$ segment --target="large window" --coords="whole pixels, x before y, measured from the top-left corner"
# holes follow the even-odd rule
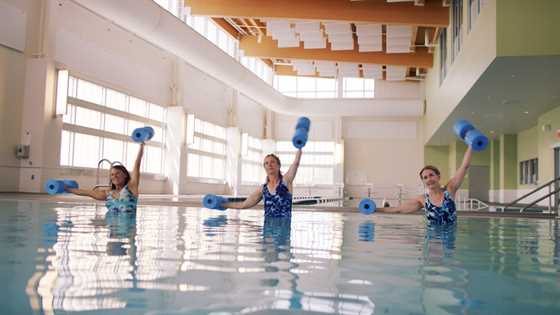
[[[348,98],[374,98],[374,79],[345,77],[343,80],[343,97]]]
[[[447,73],[447,29],[443,28],[440,33],[439,36],[439,51],[440,71],[440,85],[443,81]]]
[[[462,18],[463,10],[463,0],[453,0],[453,8],[452,6],[453,18],[452,32],[453,42],[452,40],[453,48],[453,59],[454,61],[461,49],[462,35],[462,26],[463,16]]]
[[[278,75],[274,77],[274,87],[282,93],[288,96],[304,98],[337,98],[338,94],[337,83],[336,79],[295,76],[286,76]]]
[[[537,184],[538,182],[538,159],[537,158],[519,162],[520,163],[520,184]]]
[[[133,166],[138,150],[138,145],[130,140],[129,136],[136,127],[151,126],[155,132],[154,138],[146,144],[144,158],[140,169],[144,172],[163,174],[164,152],[163,148],[165,127],[164,123],[166,111],[164,107],[140,99],[85,80],[69,76],[66,112],[63,116],[63,127],[60,151],[60,165],[78,167],[97,168],[100,160],[105,158],[111,161],[118,161],[125,164],[129,169]],[[108,168],[108,164],[104,162],[103,167]]]
[[[248,134],[243,134],[242,137],[241,169],[241,181],[245,184],[250,184],[263,183],[265,176],[263,168],[263,162],[262,143],[261,139],[249,136]]]
[[[244,56],[242,52],[241,53],[240,63],[267,83],[272,84],[272,79],[273,75],[272,72],[272,68],[260,59],[259,58],[249,57]]]
[[[297,174],[294,183],[304,185],[330,185],[334,184],[335,158],[335,142],[314,142],[308,141],[305,147]],[[287,172],[295,157],[296,150],[290,141],[277,141],[277,153],[281,161],[282,165],[281,169],[282,173]]]
[[[226,132],[225,128],[196,118],[190,114],[187,123],[187,132],[189,144],[187,157],[188,161],[187,166],[187,176],[192,177],[218,180],[222,181],[225,180],[226,150]]]

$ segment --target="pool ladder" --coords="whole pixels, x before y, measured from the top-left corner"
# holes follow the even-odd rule
[[[109,163],[111,168],[115,165],[123,165],[121,162],[117,161],[115,161],[111,162],[110,160],[106,159],[101,159],[98,163],[96,174],[96,184],[93,189],[94,190],[99,188],[106,187],[110,188],[111,187],[111,183],[110,178],[108,185],[103,185],[99,183],[100,177],[100,173],[101,167],[105,161],[106,162]]]

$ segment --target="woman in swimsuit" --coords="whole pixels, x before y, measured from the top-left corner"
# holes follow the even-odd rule
[[[472,152],[472,148],[469,146],[465,153],[462,164],[446,185],[442,187],[440,183],[440,172],[435,166],[427,165],[419,173],[421,179],[426,189],[425,193],[405,202],[398,207],[388,207],[376,209],[380,212],[393,213],[409,213],[417,211],[424,208],[426,217],[430,224],[454,224],[456,221],[456,207],[454,199],[456,192],[460,187],[466,174],[471,162]]]
[[[298,169],[302,153],[300,148],[296,154],[293,162],[286,174],[282,175],[280,171],[281,165],[280,159],[275,154],[270,154],[265,157],[263,164],[265,171],[267,175],[265,183],[254,192],[243,202],[230,202],[222,204],[224,208],[241,209],[251,208],[261,201],[264,197],[264,203],[265,217],[291,217],[293,182]]]
[[[140,167],[144,149],[144,143],[140,143],[140,147],[137,155],[132,174],[131,175],[123,165],[113,165],[110,171],[111,186],[111,190],[95,189],[88,190],[84,189],[77,189],[65,187],[68,192],[82,196],[88,196],[97,200],[104,200],[109,211],[120,212],[135,212],[137,205],[139,192],[140,172]]]

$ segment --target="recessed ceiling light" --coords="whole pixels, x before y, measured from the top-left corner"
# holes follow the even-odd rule
[[[528,111],[524,111],[524,114],[529,114],[529,112]]]

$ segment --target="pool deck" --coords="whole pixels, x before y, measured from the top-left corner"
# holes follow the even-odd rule
[[[60,203],[76,204],[99,205],[104,206],[104,201],[96,201],[88,197],[65,194],[52,196],[47,194],[39,193],[0,193],[0,200],[12,201],[19,200]],[[181,195],[177,196],[171,195],[158,195],[142,194],[139,198],[139,206],[147,206],[151,205],[156,206],[195,207],[202,207],[202,195]],[[497,217],[526,218],[549,219],[560,219],[554,213],[514,212],[464,211],[459,210],[457,215],[468,217]],[[295,205],[294,209],[300,211],[310,211],[331,212],[350,213],[357,212],[356,207],[340,206],[333,206],[320,204],[318,205]],[[420,211],[410,214],[396,214],[399,215],[419,215],[424,213]],[[264,207],[259,204],[253,208],[261,209]]]

